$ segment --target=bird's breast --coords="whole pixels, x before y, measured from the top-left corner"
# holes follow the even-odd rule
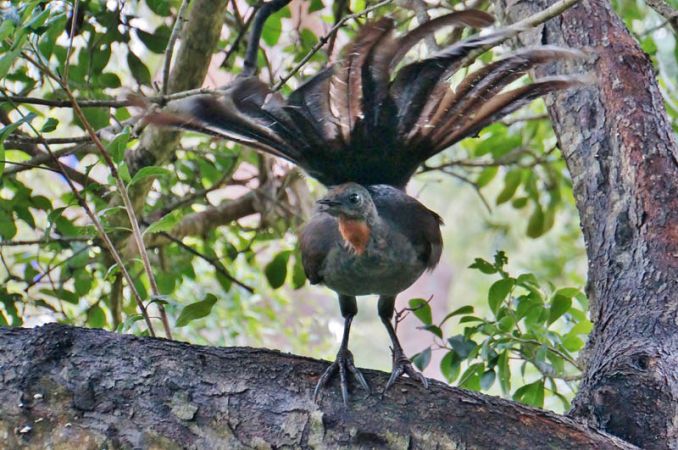
[[[328,254],[324,264],[322,276],[326,285],[337,292],[347,295],[367,295],[372,294],[395,295],[410,286],[425,270],[424,265],[418,257],[415,249],[403,235],[378,229],[368,229],[367,241],[361,241],[367,236],[360,224],[350,224],[342,230],[342,224],[338,224],[344,241],[338,243]],[[349,237],[344,236],[345,232]]]
[[[370,240],[371,234],[369,225],[363,220],[352,219],[344,217],[340,217],[338,221],[338,227],[341,235],[347,245],[358,255],[362,255],[366,250]]]

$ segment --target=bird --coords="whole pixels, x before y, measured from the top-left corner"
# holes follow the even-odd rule
[[[298,235],[304,271],[312,284],[323,284],[337,293],[345,330],[336,359],[320,376],[313,394],[316,399],[329,380],[339,374],[343,402],[347,405],[349,374],[369,393],[371,389],[362,373],[355,367],[348,343],[350,328],[357,311],[356,296],[378,294],[378,313],[392,341],[393,370],[383,391],[387,391],[403,373],[427,387],[428,383],[405,355],[392,324],[396,296],[411,285],[427,270],[434,270],[442,253],[441,217],[405,192],[408,182],[426,160],[544,94],[586,84],[579,76],[550,76],[510,89],[504,89],[537,65],[584,56],[579,50],[550,46],[520,49],[460,77],[454,75],[469,68],[480,54],[515,34],[515,29],[504,29],[458,41],[423,59],[403,62],[411,48],[439,29],[454,27],[484,28],[495,22],[492,15],[479,10],[462,10],[443,15],[418,26],[403,35],[396,34],[396,22],[387,16],[362,25],[355,38],[343,49],[341,60],[324,68],[285,97],[255,76],[239,77],[219,95],[208,94],[181,100],[162,112],[154,112],[149,120],[157,124],[179,127],[225,138],[292,162],[329,189],[312,217]],[[453,78],[462,78],[456,85],[449,82]]]

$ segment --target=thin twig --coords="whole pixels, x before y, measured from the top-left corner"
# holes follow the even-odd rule
[[[663,0],[646,0],[646,4],[650,7],[657,13],[663,17],[671,26],[675,34],[678,36],[678,10],[674,9],[669,3]]]
[[[110,169],[124,202],[134,231],[135,226],[140,240],[141,234],[136,219],[127,191],[114,163],[90,124],[84,115],[68,86],[63,83],[48,67],[24,53],[23,56],[37,68],[59,84],[73,103],[73,110],[91,137]],[[63,166],[58,158],[53,157],[54,161],[63,172],[65,178],[70,188],[91,220],[127,281],[129,289],[132,291],[152,336],[156,336],[140,294],[136,288],[132,278],[126,269],[120,256],[98,218],[92,211],[65,171]],[[148,261],[143,242],[139,245],[143,249],[140,253],[146,254],[146,261]],[[49,146],[45,145],[48,152],[53,155]],[[160,311],[164,311],[163,305],[158,305]],[[149,278],[154,280],[153,274],[149,273]],[[157,295],[157,286],[152,295]],[[169,329],[167,324],[166,333]],[[34,129],[35,133],[40,134]],[[145,268],[149,267],[144,264]]]
[[[569,363],[577,369],[582,370],[578,363],[574,360],[568,355],[564,353],[557,349],[543,343],[537,340],[531,339],[526,339],[514,336],[513,335],[512,339],[518,342],[540,346],[544,345],[547,350],[557,355]]]
[[[445,173],[453,177],[458,179],[463,182],[472,186],[474,190],[478,196],[489,213],[493,213],[491,207],[489,203],[486,199],[477,183],[464,176],[451,171],[441,170]]]
[[[72,13],[71,26],[69,35],[69,39],[66,57],[64,67],[63,80],[65,84],[68,84],[69,69],[70,65],[69,63],[72,53],[73,47],[73,43],[75,36],[75,32],[78,24],[79,6],[79,0],[74,0]]]
[[[183,0],[178,12],[177,17],[167,44],[163,69],[162,84],[162,95],[165,96],[168,92],[170,71],[174,47],[181,31],[183,27],[183,23],[185,20],[184,16],[190,0]]]
[[[277,91],[302,68],[315,53],[327,43],[331,36],[337,32],[345,23],[352,19],[356,19],[373,11],[392,2],[394,0],[384,0],[367,8],[360,12],[343,17],[339,22],[330,29],[328,33],[321,37],[315,45],[288,74],[283,77],[273,86],[272,90]]]
[[[41,166],[41,164],[51,161],[51,156],[45,152],[31,158],[30,160],[22,162],[6,161],[6,162],[18,166],[15,168],[11,168],[4,171],[3,175],[7,176],[28,170],[37,168],[45,170],[53,170],[59,172],[59,170],[49,167]],[[54,151],[54,155],[59,158],[65,156],[66,156],[86,150],[91,147],[89,144],[78,144],[78,145],[57,150]],[[12,144],[8,144],[9,139],[5,141],[5,148],[15,148],[11,145],[17,143],[12,140]]]
[[[506,126],[510,126],[514,124],[522,122],[526,122],[536,120],[540,120],[549,119],[548,114],[537,114],[535,115],[529,115],[503,119],[500,123]]]
[[[70,100],[65,100],[49,99],[25,96],[7,96],[7,99],[17,103],[24,104],[22,103],[55,107],[64,107],[71,108],[72,104]],[[109,107],[116,108],[132,106],[134,104],[127,100],[112,100],[114,99],[104,100],[82,99],[83,100],[76,100],[81,108],[104,107]]]
[[[246,290],[252,294],[255,292],[253,288],[238,280],[230,274],[219,260],[210,257],[196,250],[179,239],[172,235],[166,232],[161,232],[158,234],[175,243],[185,250],[197,257],[198,257],[209,263],[220,273],[234,283]]]
[[[72,253],[73,254],[54,265],[48,266],[46,271],[40,274],[30,281],[24,289],[24,292],[28,292],[32,287],[40,282],[43,278],[50,276],[51,272],[74,258],[85,251],[90,249],[88,246],[85,246]]]
[[[90,241],[95,238],[92,236],[59,236],[55,237],[49,237],[40,239],[28,240],[20,240],[4,241],[0,241],[0,247],[22,246],[41,245],[45,245],[55,243],[84,242]]]
[[[232,177],[232,173],[227,173],[218,180],[210,187],[196,191],[188,195],[183,196],[177,200],[164,207],[160,210],[149,215],[148,222],[152,223],[160,219],[175,210],[185,205],[193,203],[196,199],[204,197],[209,193],[222,187]]]
[[[226,52],[223,60],[220,66],[222,68],[229,68],[229,61],[231,57],[238,49],[242,40],[246,34],[250,27],[256,14],[260,7],[260,4],[258,4],[253,6],[253,11],[248,17],[244,24],[240,27],[239,31],[234,41],[230,47]],[[237,9],[236,2],[237,1],[233,0],[234,9]]]

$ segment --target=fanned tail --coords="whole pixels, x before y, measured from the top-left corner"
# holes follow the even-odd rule
[[[563,76],[559,77],[544,77],[528,85],[505,92],[496,95],[481,105],[463,120],[451,122],[440,140],[436,142],[432,154],[442,150],[464,138],[478,133],[481,129],[504,116],[516,110],[535,99],[549,93],[574,87],[590,84],[591,80],[587,77]]]
[[[441,80],[434,89],[437,95],[432,95],[422,110],[417,122],[412,128],[407,139],[414,144],[426,140],[433,144],[447,141],[446,137],[449,133],[451,126],[474,117],[477,109],[508,85],[524,75],[535,66],[557,60],[571,59],[584,56],[581,52],[575,50],[551,46],[523,49],[490,64],[468,75],[456,86],[452,89],[446,80]],[[434,144],[435,152],[446,148]]]
[[[400,37],[395,36],[395,23],[387,17],[365,25],[347,47],[339,64],[326,68],[300,86],[286,99],[272,91],[260,80],[250,77],[236,80],[223,97],[203,96],[187,99],[175,107],[173,112],[150,113],[150,121],[161,125],[174,126],[220,136],[286,159],[293,162],[324,184],[330,185],[351,181],[365,185],[386,184],[402,188],[425,160],[462,139],[476,134],[484,127],[540,96],[587,83],[586,79],[574,77],[545,78],[511,90],[505,89],[536,66],[554,61],[581,57],[582,53],[575,50],[548,46],[519,50],[472,72],[453,87],[448,81],[456,72],[469,66],[485,51],[521,31],[514,28],[503,29],[455,43],[430,57],[401,66],[401,62],[410,49],[426,37],[443,28],[461,26],[478,28],[490,25],[494,18],[483,11],[467,10],[441,16],[417,27]]]

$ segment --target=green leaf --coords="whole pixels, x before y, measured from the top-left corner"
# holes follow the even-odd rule
[[[570,287],[568,288],[561,288],[556,291],[555,294],[563,297],[570,298],[576,297],[577,295],[581,294],[581,290],[577,288]]]
[[[218,300],[216,296],[212,294],[207,294],[204,300],[190,304],[183,308],[176,322],[176,327],[183,327],[190,323],[191,321],[205,317],[209,315],[213,307]]]
[[[496,281],[490,288],[488,294],[488,303],[492,311],[496,315],[499,308],[502,303],[507,297],[513,288],[515,284],[515,280],[512,278],[507,278]]]
[[[430,325],[432,322],[432,313],[431,308],[427,300],[420,298],[416,298],[409,301],[409,307],[412,311],[415,316],[426,325]]]
[[[506,202],[511,199],[514,195],[517,189],[520,185],[522,180],[522,173],[523,173],[521,169],[510,170],[505,176],[504,181],[504,186],[502,190],[498,195],[496,199],[496,204],[499,205]]]
[[[106,325],[106,317],[104,312],[102,308],[98,305],[94,305],[89,309],[87,317],[87,323],[89,327],[96,328],[104,328]]]
[[[537,203],[534,210],[529,219],[526,231],[527,236],[532,238],[536,238],[544,234],[544,214],[541,206]]]
[[[324,7],[323,1],[321,0],[311,0],[310,5],[308,11],[310,13],[322,10]]]
[[[549,311],[549,315],[548,324],[550,325],[569,310],[572,304],[572,299],[558,294],[555,294],[551,302],[551,305]]]
[[[473,306],[467,305],[462,307],[461,307],[447,314],[444,318],[440,323],[441,327],[448,319],[457,315],[463,315],[470,314],[474,312],[474,310]]]
[[[152,80],[151,75],[149,70],[140,58],[133,52],[129,49],[127,56],[127,60],[128,66],[134,78],[139,84],[144,85],[150,86]]]
[[[15,28],[14,23],[10,20],[5,20],[7,19],[0,21],[0,41],[3,41],[14,32]]]
[[[580,350],[584,347],[584,343],[576,334],[569,333],[563,338],[562,342],[563,346],[570,352],[575,352]]]
[[[0,237],[6,240],[12,239],[17,233],[17,228],[13,218],[13,215],[1,209],[0,210]]]
[[[451,351],[445,354],[441,361],[440,366],[441,372],[445,377],[448,383],[452,383],[459,376],[461,367],[460,360],[456,352]]]
[[[476,180],[476,185],[481,188],[488,184],[495,177],[498,172],[498,166],[488,167],[483,169],[479,174]]]
[[[512,316],[508,315],[505,315],[497,324],[498,328],[502,331],[504,332],[508,332],[513,329],[515,325],[515,321]]]
[[[287,276],[287,268],[289,257],[292,251],[287,250],[279,252],[272,261],[267,264],[264,270],[265,275],[270,285],[274,289],[278,289],[283,285]]]
[[[171,13],[170,2],[167,0],[146,0],[147,5],[152,12],[160,16],[165,17],[169,16]]]
[[[116,135],[113,140],[109,142],[106,146],[106,148],[114,162],[117,164],[123,160],[126,148],[129,141],[130,133],[128,128],[125,128],[122,132]]]
[[[179,221],[181,217],[177,211],[173,211],[173,212],[164,216],[156,222],[152,223],[149,227],[144,230],[143,234],[152,234],[162,232],[170,232]]]
[[[92,108],[84,108],[82,111],[86,121],[95,129],[100,129],[105,127],[109,125],[110,119],[110,109],[102,107],[94,107]],[[81,121],[76,117],[74,117],[74,120],[77,125],[84,129],[85,128]]]
[[[135,30],[137,36],[148,49],[154,53],[161,54],[165,52],[171,32],[171,30],[167,25],[158,26],[152,34],[139,29]]]
[[[51,289],[41,289],[40,292],[47,295],[63,300],[76,306],[79,302],[79,296],[73,292],[67,289],[60,288],[55,290]]]
[[[143,315],[139,314],[134,314],[129,316],[121,323],[120,323],[116,329],[116,332],[121,332],[128,331],[132,326],[135,322],[139,321],[144,320],[144,319]]]
[[[468,367],[465,371],[460,378],[458,386],[460,387],[478,391],[481,389],[480,380],[480,375],[483,371],[484,367],[484,363],[475,363]]]
[[[424,326],[423,329],[430,332],[438,337],[442,339],[443,335],[442,330],[438,326],[431,324]]]
[[[592,323],[588,319],[584,319],[573,326],[569,333],[570,334],[575,335],[579,334],[588,335],[591,331],[593,327]]]
[[[481,375],[480,380],[480,385],[481,389],[485,391],[491,388],[492,384],[493,385],[496,378],[496,374],[494,370],[492,369],[486,371]]]
[[[41,129],[41,132],[46,133],[48,133],[54,131],[57,127],[59,122],[57,119],[53,118],[48,118],[46,122],[44,124]]]
[[[508,351],[504,350],[499,356],[497,363],[499,381],[502,392],[505,395],[509,393],[511,388],[511,374],[509,364],[509,358]]]
[[[486,274],[493,274],[497,272],[496,268],[492,264],[485,260],[481,258],[475,258],[473,263],[468,267],[471,268],[476,269]]]
[[[133,185],[147,178],[155,178],[159,177],[168,176],[172,174],[170,170],[166,168],[153,166],[147,166],[149,167],[144,167],[137,171],[128,185],[128,188]]]
[[[292,285],[294,289],[299,289],[305,285],[306,281],[306,277],[304,269],[302,263],[300,254],[295,254],[295,262],[293,267],[292,280]]]
[[[478,345],[472,340],[463,335],[456,335],[449,338],[448,341],[449,344],[456,353],[461,360],[466,359],[470,354]]]
[[[516,209],[521,209],[527,205],[528,201],[528,197],[520,197],[513,200],[512,201],[512,206]]]
[[[544,381],[541,379],[523,386],[516,390],[513,396],[513,399],[532,406],[542,408],[544,403]]]
[[[430,346],[423,351],[415,355],[411,359],[412,363],[422,372],[429,364],[431,359],[431,354],[432,352]]]
[[[265,23],[262,33],[262,38],[268,46],[274,46],[278,41],[282,33],[282,18],[291,16],[288,7],[285,7],[268,18]]]
[[[4,79],[7,75],[13,63],[18,56],[21,52],[21,47],[18,47],[13,50],[6,53],[0,58],[0,79]]]

